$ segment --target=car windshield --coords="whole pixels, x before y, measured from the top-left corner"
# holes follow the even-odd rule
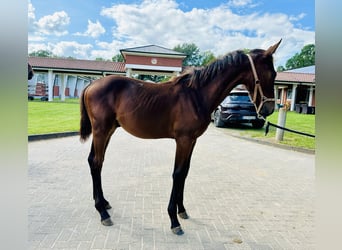
[[[226,104],[232,102],[250,102],[250,98],[249,98],[248,94],[240,93],[233,93],[235,94],[231,94],[227,96],[223,102],[224,103]]]

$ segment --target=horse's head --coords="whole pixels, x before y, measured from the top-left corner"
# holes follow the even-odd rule
[[[273,55],[278,47],[281,41],[280,41],[266,50],[256,49],[250,51],[248,55],[251,67],[250,75],[252,76],[254,80],[246,82],[246,86],[252,98],[252,100],[256,108],[258,115],[265,117],[273,114],[275,102],[274,97],[274,83],[276,75],[276,71],[274,70],[273,59]]]
[[[28,80],[31,80],[33,77],[34,73],[31,65],[28,63]]]

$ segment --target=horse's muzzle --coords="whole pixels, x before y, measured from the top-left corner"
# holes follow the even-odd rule
[[[274,101],[268,101],[264,103],[259,113],[264,117],[266,117],[272,114],[274,111],[275,104]]]

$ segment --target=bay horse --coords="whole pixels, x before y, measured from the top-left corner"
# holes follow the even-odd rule
[[[108,201],[104,198],[101,181],[101,173],[105,152],[110,139],[116,128],[121,127],[129,133],[137,137],[146,139],[171,138],[176,141],[176,151],[174,164],[172,189],[167,210],[171,221],[171,231],[178,236],[184,233],[177,217],[177,213],[180,218],[185,219],[189,218],[183,203],[184,185],[189,170],[191,157],[197,138],[205,132],[211,121],[211,113],[236,85],[244,83],[251,96],[260,116],[266,117],[274,112],[274,82],[276,75],[273,63],[273,55],[282,40],[265,50],[255,49],[246,53],[240,50],[229,53],[222,58],[216,60],[207,66],[175,77],[163,84],[154,84],[123,76],[106,76],[91,83],[83,90],[80,99],[81,116],[80,125],[80,140],[85,141],[92,133],[92,141],[91,148],[88,158],[93,186],[93,197],[95,201],[95,206],[100,215],[102,224],[110,227],[113,223],[107,211],[111,207]]]

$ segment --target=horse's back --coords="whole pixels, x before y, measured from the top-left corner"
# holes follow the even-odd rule
[[[87,95],[92,96],[96,96],[96,97],[100,96],[104,97],[105,93],[114,92],[112,91],[118,92],[130,86],[130,81],[128,81],[129,78],[121,76],[111,75],[110,76],[106,76],[102,78],[96,80],[92,82],[87,91]]]

